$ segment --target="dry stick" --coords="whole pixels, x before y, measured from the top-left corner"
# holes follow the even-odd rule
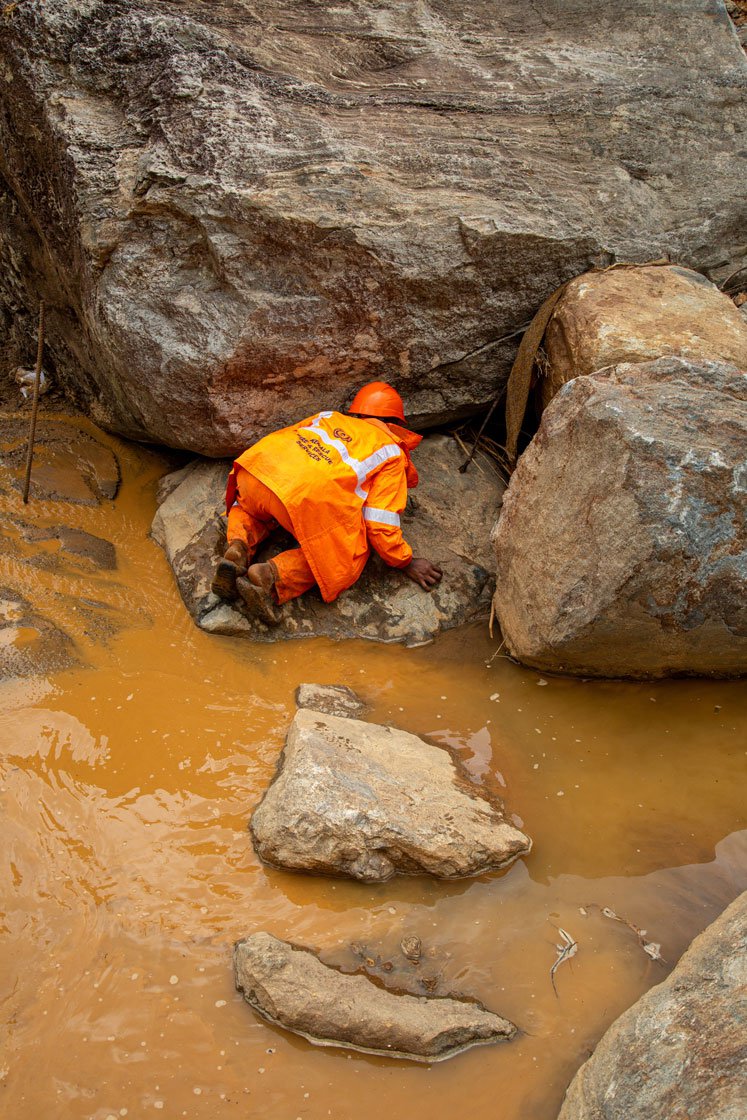
[[[488,413],[484,419],[476,437],[471,451],[464,463],[459,468],[459,473],[465,473],[475,454],[481,437],[487,425],[502,397],[505,390],[501,390],[499,396],[495,398]],[[508,340],[524,332],[530,324],[524,324],[524,325],[501,337],[492,341],[487,345],[495,345]]]
[[[23,497],[23,503],[28,505],[31,472],[37,419],[44,336],[45,314],[45,303],[41,299],[39,307],[38,337],[33,402],[29,436]]]
[[[459,468],[459,473],[465,473],[468,467],[472,461],[477,450],[480,439],[489,421],[503,396],[503,390],[500,396],[496,397],[492,404],[481,425],[471,450],[467,458]]]
[[[732,280],[743,272],[747,270],[747,265],[743,265],[730,274],[718,287],[724,293]]]

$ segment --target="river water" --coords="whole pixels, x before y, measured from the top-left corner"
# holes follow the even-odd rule
[[[58,541],[15,542],[2,558],[2,580],[75,638],[79,667],[0,682],[0,938],[0,1067],[0,1110],[9,1120],[264,1116],[276,1120],[447,1118],[553,1120],[571,1077],[615,1017],[667,974],[688,944],[747,884],[745,797],[747,706],[744,683],[693,680],[656,683],[582,682],[522,670],[503,657],[480,623],[418,649],[316,640],[264,646],[203,634],[188,620],[163,554],[148,537],[158,480],[170,462],[152,451],[100,436],[119,456],[124,480],[116,500],[92,506],[33,498],[26,514],[38,525],[72,525],[115,543],[118,563],[112,572],[61,552]],[[246,829],[248,816],[271,778],[294,707],[294,691],[302,681],[351,684],[371,705],[371,719],[395,724],[453,747],[476,781],[499,791],[535,842],[532,854],[504,873],[450,884],[408,877],[374,887],[278,872],[257,862]],[[363,944],[371,960],[393,963],[386,982],[418,992],[421,975],[441,994],[461,992],[514,1021],[522,1031],[514,1042],[475,1050],[431,1067],[318,1048],[259,1020],[233,989],[230,953],[234,940],[261,929],[318,950],[326,961],[351,970],[362,965],[350,943]],[[633,929],[602,914],[608,907],[660,944],[665,965],[647,957]],[[561,927],[576,940],[579,952],[550,979]],[[421,937],[426,955],[417,967],[397,947],[406,933]],[[22,515],[20,496],[5,485],[0,500],[3,518]]]

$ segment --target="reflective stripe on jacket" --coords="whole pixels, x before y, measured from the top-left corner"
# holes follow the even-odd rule
[[[413,553],[402,537],[400,516],[406,505],[408,485],[417,485],[417,475],[408,453],[422,438],[404,429],[390,427],[379,420],[363,420],[332,411],[326,411],[263,438],[234,461],[273,490],[287,510],[295,536],[310,565],[325,601],[331,601],[358,579],[373,546],[389,566],[406,567]],[[234,470],[229,477],[226,495],[227,509],[233,504],[236,492]]]

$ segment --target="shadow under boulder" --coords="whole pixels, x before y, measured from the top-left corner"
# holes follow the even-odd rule
[[[414,455],[421,483],[412,493],[402,519],[403,534],[417,556],[424,556],[443,567],[444,579],[434,591],[428,594],[404,574],[385,565],[376,555],[371,557],[359,581],[328,605],[315,589],[282,607],[282,625],[272,629],[246,615],[240,602],[224,603],[210,589],[215,567],[225,542],[224,493],[230,462],[197,460],[163,481],[160,493],[162,500],[151,531],[171,562],[183,601],[198,626],[209,632],[269,641],[308,636],[355,637],[416,645],[489,609],[492,561],[488,527],[494,522],[504,487],[491,460],[480,457],[464,475],[457,470],[465,455],[450,436],[427,436]],[[288,534],[278,534],[260,556],[275,554],[290,543]]]

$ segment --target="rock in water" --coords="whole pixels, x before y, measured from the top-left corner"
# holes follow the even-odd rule
[[[537,435],[521,458],[506,494],[494,537],[497,556],[496,610],[509,652],[525,664],[545,670],[592,676],[655,677],[686,675],[736,676],[747,672],[747,466],[747,374],[722,364],[665,357],[653,363],[626,364],[568,382],[545,412]]]
[[[301,709],[293,719],[277,774],[252,817],[250,827],[255,848],[264,861],[283,868],[351,877],[366,881],[385,881],[396,873],[428,874],[445,879],[477,875],[504,867],[531,849],[529,838],[506,821],[502,804],[479,793],[460,771],[448,752],[402,730]]]
[[[0,354],[10,369],[28,358],[39,295],[46,297],[48,351],[57,382],[74,389],[97,421],[132,437],[214,456],[236,454],[260,435],[319,409],[341,407],[359,383],[385,375],[402,389],[411,418],[434,424],[475,411],[500,391],[517,347],[514,333],[556,286],[600,261],[670,255],[692,266],[733,265],[744,243],[744,56],[722,4],[711,0],[596,0],[386,4],[355,0],[340,5],[264,0],[169,0],[25,0],[4,6],[0,52],[3,98],[0,137]]]
[[[693,942],[667,980],[650,990],[608,1029],[589,1061],[578,1071],[567,1093],[558,1120],[706,1120],[745,1120],[745,1065],[747,1053],[747,893],[743,894]]]
[[[65,670],[80,664],[74,641],[51,621],[35,611],[31,602],[9,587],[0,587],[0,682],[21,677],[43,676]]]
[[[299,708],[306,708],[332,715],[354,718],[359,717],[365,710],[366,704],[354,691],[346,686],[333,685],[329,686],[305,683],[300,685],[296,691],[296,703]]]
[[[625,362],[646,362],[675,354],[695,361],[706,359],[747,369],[747,327],[732,300],[697,272],[675,266],[646,266],[638,268],[611,269],[578,277],[568,285],[549,322],[544,343],[548,363],[539,384],[544,408],[567,380]]]
[[[185,604],[199,626],[208,632],[244,636],[265,642],[306,636],[359,637],[391,642],[419,643],[488,609],[492,590],[491,570],[493,563],[486,525],[493,524],[504,486],[489,459],[483,459],[463,475],[457,470],[465,455],[454,440],[444,436],[428,436],[413,456],[422,480],[412,493],[402,519],[403,534],[417,554],[443,564],[445,574],[441,584],[428,594],[402,573],[387,567],[373,555],[359,581],[331,604],[324,604],[316,589],[282,607],[282,625],[271,630],[242,613],[241,603],[223,603],[210,590],[216,562],[226,540],[223,521],[225,484],[230,464],[201,461],[176,473],[174,486],[167,478],[161,490],[163,499],[153,523],[153,534],[170,560]],[[288,537],[281,547],[292,547]]]
[[[233,950],[236,986],[249,1004],[263,1017],[319,1045],[340,1047],[397,1058],[431,1062],[447,1059],[472,1046],[511,1039],[517,1031],[512,1023],[488,1011],[478,1002],[447,998],[428,998],[390,992],[362,976],[346,975],[321,963],[311,951],[293,946],[262,931],[237,942]]]

